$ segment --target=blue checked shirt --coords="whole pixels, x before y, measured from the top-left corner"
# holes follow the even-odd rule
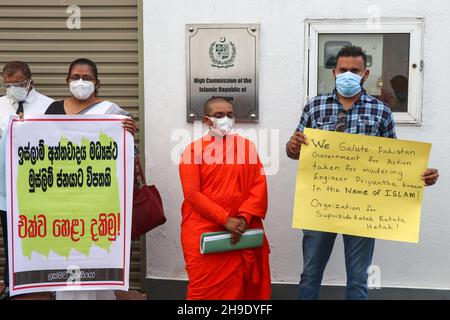
[[[362,89],[360,97],[347,112],[345,122],[345,133],[360,134],[392,138],[396,138],[395,127],[392,113],[388,105],[377,99],[369,95]],[[340,103],[335,89],[332,93],[325,95],[319,95],[309,100],[304,109],[297,130],[303,132],[305,127],[331,131],[335,131],[339,112],[344,111],[343,107]]]

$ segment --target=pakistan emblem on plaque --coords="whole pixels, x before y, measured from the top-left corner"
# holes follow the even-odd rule
[[[236,55],[236,45],[232,42],[226,42],[226,37],[221,37],[219,42],[212,42],[209,48],[209,53],[211,61],[211,66],[221,68],[226,68],[234,66],[234,62]]]

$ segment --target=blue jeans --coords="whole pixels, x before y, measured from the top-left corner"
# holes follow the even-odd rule
[[[331,233],[307,230],[303,230],[303,242],[302,242],[304,266],[299,285],[299,299],[303,300],[318,299],[319,295],[320,287],[324,271],[330,257],[337,234]],[[367,283],[368,277],[367,269],[371,264],[374,249],[375,239],[347,235],[343,235],[345,251],[345,258],[347,278],[346,295],[346,299],[351,300],[358,300],[367,299],[368,295],[368,287]]]

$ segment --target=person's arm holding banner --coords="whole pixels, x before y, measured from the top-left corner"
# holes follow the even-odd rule
[[[304,127],[311,127],[311,120],[309,112],[310,108],[309,101],[304,108],[301,116],[299,125],[294,133],[286,145],[286,152],[288,157],[295,160],[298,160],[300,155],[301,145],[303,144],[307,145],[308,143],[307,137],[303,133]]]
[[[134,133],[135,135],[137,129],[136,124],[133,118],[130,117],[123,120],[122,123],[123,128],[129,132],[134,136]]]
[[[295,160],[298,160],[300,155],[301,145],[303,144],[307,145],[308,143],[306,135],[299,131],[296,131],[291,137],[289,141],[286,146],[286,152],[288,157]]]
[[[429,168],[422,174],[422,178],[424,181],[426,186],[430,186],[435,184],[436,183],[439,176],[438,170],[433,168]]]

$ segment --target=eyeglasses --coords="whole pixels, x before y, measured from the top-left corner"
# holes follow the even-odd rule
[[[336,126],[336,132],[344,132],[346,128],[346,115],[347,111],[342,111],[338,113],[338,120]]]
[[[1,86],[5,89],[7,89],[11,87],[27,87],[29,85],[30,79],[28,79],[24,81],[19,83],[2,83]]]
[[[220,118],[218,119],[225,117],[225,116],[229,118],[234,118],[234,114],[232,113],[227,113],[220,112],[216,113],[208,117]]]
[[[81,75],[71,75],[68,79],[71,81],[76,81],[82,79],[84,81],[89,81],[94,82],[97,80],[93,77],[88,75],[79,76]]]

